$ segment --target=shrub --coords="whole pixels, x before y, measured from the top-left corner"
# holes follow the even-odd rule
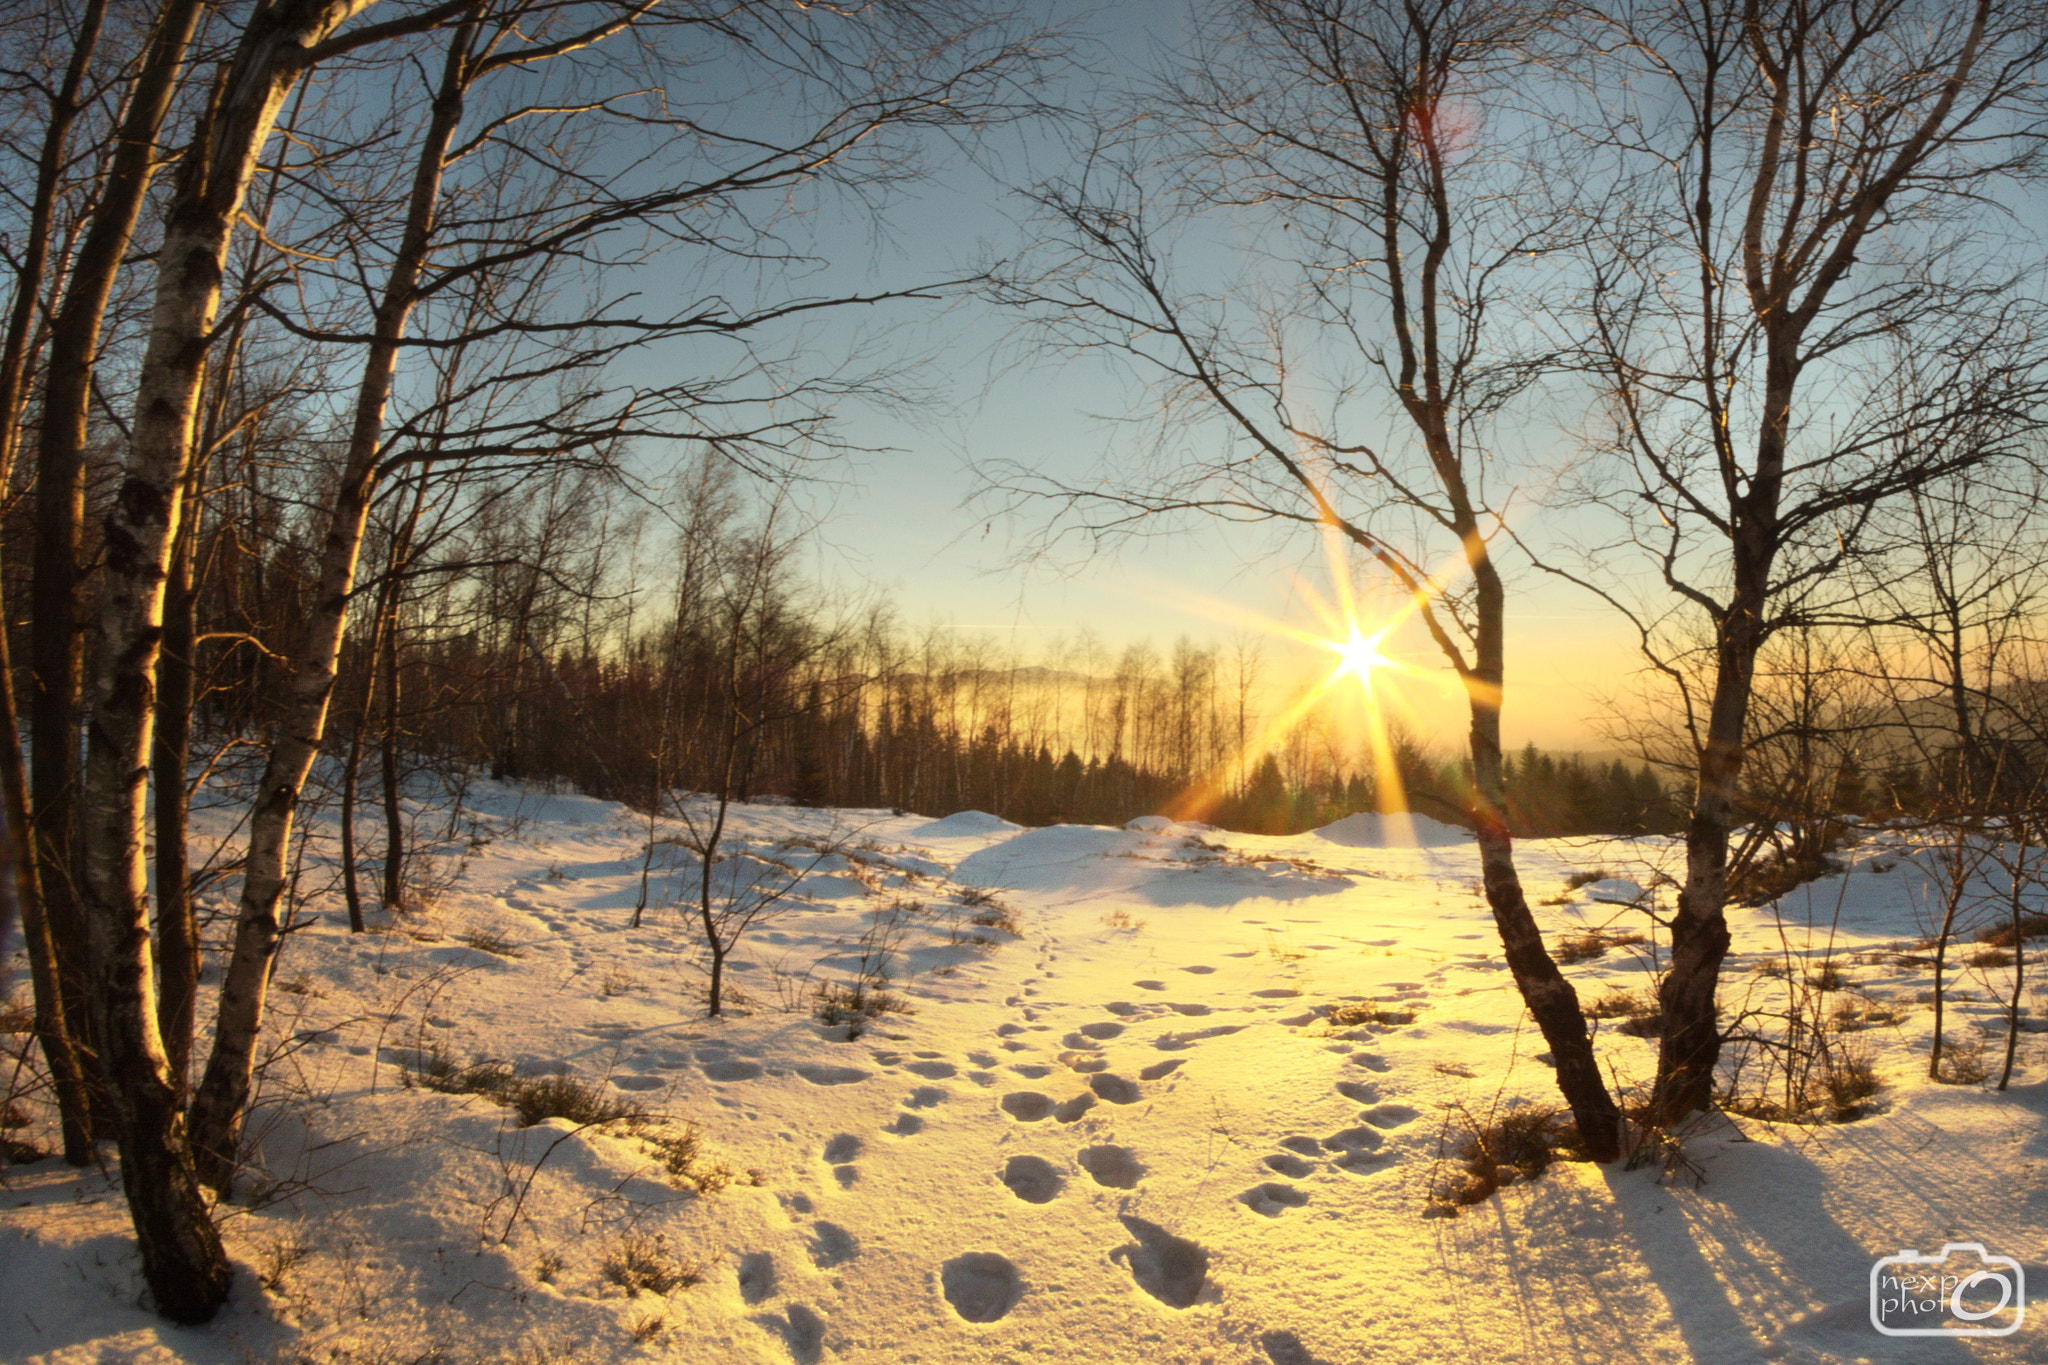
[[[1609,945],[1607,939],[1597,931],[1586,931],[1581,933],[1569,934],[1559,940],[1553,954],[1561,965],[1574,965],[1600,958],[1607,952]]]
[[[1665,1021],[1660,1008],[1648,1007],[1624,1019],[1616,1026],[1617,1030],[1628,1035],[1643,1038],[1654,1038],[1661,1037]]]
[[[1831,1023],[1837,1032],[1854,1032],[1874,1027],[1896,1024],[1905,1019],[1905,1011],[1889,1004],[1864,997],[1845,1000],[1838,1004],[1831,1017]]]
[[[1334,1005],[1330,1008],[1329,1022],[1336,1027],[1351,1027],[1369,1024],[1391,1027],[1405,1026],[1414,1023],[1417,1016],[1415,1011],[1390,1007],[1380,1002],[1367,1001]]]
[[[1565,885],[1568,891],[1574,891],[1588,885],[1609,879],[1611,874],[1604,867],[1572,873],[1565,879]]]
[[[460,936],[460,941],[473,949],[506,958],[517,958],[524,955],[510,939],[489,930],[478,930]]]
[[[2016,948],[2022,939],[2048,936],[2048,914],[2033,912],[2022,913],[2017,930],[2010,920],[2002,924],[1989,927],[1979,932],[1976,937],[1978,942],[1996,948]]]
[[[635,1295],[644,1290],[663,1295],[701,1283],[705,1273],[700,1265],[682,1260],[669,1251],[664,1237],[625,1234],[606,1254],[601,1269],[605,1279]]]
[[[1976,950],[1967,955],[1964,960],[1967,966],[1975,968],[1990,968],[2007,967],[2013,965],[2015,959],[2012,951],[1999,947],[1984,947]]]
[[[1816,1123],[1847,1123],[1866,1116],[1874,1109],[1868,1102],[1885,1087],[1868,1050],[1860,1046],[1845,1045],[1838,1037],[1802,1059],[1804,1068],[1794,1072],[1788,1084],[1768,1086],[1761,1092],[1747,1095],[1723,1094],[1720,1106],[1731,1113],[1771,1122]]]
[[[1736,870],[1728,879],[1727,888],[1728,899],[1733,903],[1754,908],[1768,904],[1804,884],[1842,871],[1842,865],[1834,860],[1815,855],[1790,859],[1772,858],[1753,862]]]
[[[1588,1019],[1628,1019],[1654,1012],[1655,1004],[1632,992],[1616,988],[1584,1003],[1583,1011]]]
[[[518,1080],[509,1096],[509,1102],[518,1114],[522,1126],[530,1127],[551,1118],[564,1118],[580,1126],[592,1126],[623,1120],[645,1118],[645,1110],[630,1100],[609,1093],[602,1082],[583,1081],[566,1075]]]
[[[645,1140],[649,1149],[660,1161],[671,1182],[679,1188],[689,1188],[706,1197],[720,1192],[731,1185],[735,1177],[730,1167],[722,1162],[708,1160],[702,1146],[701,1129],[696,1123],[686,1122],[676,1129],[648,1136]]]
[[[814,993],[813,1018],[825,1025],[848,1024],[848,1041],[856,1040],[874,1018],[890,1013],[910,1014],[915,1012],[907,1001],[868,978],[861,977],[847,983],[819,982]]]
[[[1462,1132],[1452,1150],[1455,1169],[1439,1172],[1431,1191],[1432,1206],[1444,1214],[1481,1202],[1503,1186],[1536,1177],[1558,1160],[1583,1156],[1575,1126],[1560,1110],[1545,1106],[1529,1106],[1481,1121],[1462,1108],[1455,1111],[1462,1121]]]
[[[1944,1037],[1941,1057],[1933,1078],[1939,1083],[1950,1085],[1972,1085],[1981,1083],[1988,1077],[1988,1067],[1985,1061],[1983,1044],[1980,1039],[1957,1040]]]
[[[1006,907],[998,906],[990,906],[981,910],[970,918],[970,923],[980,928],[995,928],[1017,937],[1022,937],[1021,928],[1012,911]]]
[[[1837,964],[1831,961],[1825,961],[1815,970],[1806,974],[1807,984],[1817,991],[1829,992],[1847,989],[1851,984],[1851,979],[1841,970]]]

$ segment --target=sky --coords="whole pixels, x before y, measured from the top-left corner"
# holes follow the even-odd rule
[[[1091,357],[1063,358],[1032,351],[1010,318],[971,298],[945,306],[923,305],[810,325],[820,354],[868,343],[925,357],[916,376],[930,399],[912,414],[848,402],[838,413],[841,435],[872,453],[835,462],[801,496],[817,519],[814,570],[825,582],[886,593],[906,624],[985,636],[1032,663],[1087,631],[1111,651],[1144,640],[1165,651],[1181,636],[1212,644],[1277,625],[1319,630],[1311,603],[1337,595],[1319,537],[1201,522],[1090,554],[1070,544],[1054,555],[1033,552],[1052,510],[1046,505],[1005,506],[983,493],[987,468],[1008,462],[1090,483],[1131,460],[1151,441],[1145,391]],[[996,135],[979,158],[939,156],[925,179],[902,190],[877,225],[859,214],[813,224],[819,248],[833,263],[804,285],[808,293],[840,280],[895,286],[965,271],[1018,252],[1027,232],[1013,187],[1064,168],[1068,153],[1053,130],[1040,125]],[[1515,573],[1505,733],[1509,744],[1601,751],[1615,746],[1592,725],[1637,664],[1612,612],[1583,593],[1534,572]],[[1078,49],[1097,73],[1070,76],[1060,93],[1077,105],[1185,40],[1190,6],[1178,0],[1110,7],[1046,0],[1044,13],[1079,36]],[[1409,626],[1390,636],[1384,652],[1414,664],[1418,676],[1399,681],[1416,733],[1446,754],[1460,748],[1467,723],[1463,697],[1421,630]],[[1270,677],[1320,677],[1332,656],[1279,635],[1265,653]],[[1542,531],[1533,517],[1518,532]]]

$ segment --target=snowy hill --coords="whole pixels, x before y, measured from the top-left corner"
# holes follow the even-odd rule
[[[1443,1151],[1466,1119],[1557,1100],[1541,1047],[1501,962],[1468,837],[1424,828],[1401,840],[1368,815],[1295,838],[1244,836],[1166,823],[1024,829],[973,811],[945,818],[737,806],[738,837],[794,888],[739,944],[727,1017],[707,1018],[690,906],[695,860],[623,807],[480,784],[470,850],[434,904],[356,937],[324,897],[279,963],[269,1078],[251,1126],[261,1154],[221,1224],[240,1269],[231,1307],[204,1330],[169,1328],[146,1311],[117,1179],[48,1162],[0,1171],[0,1361],[474,1361],[1213,1362],[1217,1365],[1353,1365],[1357,1362],[2048,1360],[2048,1306],[2011,1337],[1933,1342],[1878,1336],[1865,1309],[1874,1258],[1967,1239],[2027,1263],[2032,1293],[2048,1291],[2048,1149],[2040,1039],[2027,1035],[2013,1092],[1927,1081],[1924,971],[1896,950],[1918,936],[1928,880],[1900,835],[1860,845],[1850,870],[1763,910],[1738,910],[1723,1002],[1766,1009],[1792,974],[1833,961],[1883,1024],[1856,1032],[1886,1083],[1868,1119],[1820,1126],[1715,1119],[1683,1137],[1704,1180],[1566,1162],[1449,1217],[1427,1217]],[[1649,916],[1602,893],[1676,862],[1667,843],[1557,842],[1518,849],[1532,901],[1558,938],[1607,935],[1605,950],[1569,968],[1583,996],[1644,987],[1658,946]],[[528,1127],[502,1099],[546,1083],[628,1112],[604,1122],[552,1116]],[[1957,981],[1950,1036],[1994,1020],[2011,972],[1989,966]],[[818,1019],[819,986],[842,999],[863,970],[910,1011]],[[1612,1023],[1598,1041],[1620,1080],[1646,1080],[1656,1045]],[[644,927],[628,928],[645,872],[650,892]],[[230,837],[233,811],[210,811],[215,837]],[[1610,875],[1566,894],[1568,874]]]

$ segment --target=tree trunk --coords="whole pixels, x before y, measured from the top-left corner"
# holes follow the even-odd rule
[[[1595,1162],[1609,1162],[1621,1156],[1621,1116],[1600,1071],[1577,993],[1547,951],[1516,871],[1505,804],[1501,736],[1504,660],[1505,592],[1475,524],[1463,538],[1476,585],[1475,668],[1466,680],[1471,720],[1470,753],[1473,769],[1473,815],[1485,892],[1515,984],[1550,1049],[1559,1089],[1570,1109],[1586,1150]]]
[[[452,37],[441,86],[418,156],[405,227],[377,313],[356,400],[347,459],[330,508],[313,607],[284,684],[284,699],[251,818],[234,950],[221,987],[215,1044],[192,1107],[193,1134],[200,1177],[225,1193],[232,1179],[280,928],[277,908],[288,877],[287,864],[297,804],[310,768],[321,747],[365,526],[376,485],[383,421],[399,351],[430,240],[447,148],[460,119],[474,24],[464,24]],[[386,689],[395,724],[398,696],[395,680]]]
[[[74,1040],[79,1037],[66,1023],[64,985],[42,898],[36,860],[24,834],[30,829],[27,784],[11,679],[11,655],[5,621],[4,593],[0,593],[0,792],[4,792],[4,813],[9,834],[5,847],[11,862],[0,874],[8,878],[20,918],[29,963],[35,1014],[35,1032],[56,1091],[65,1161],[72,1166],[90,1165],[94,1157],[87,1075]]]
[[[157,141],[202,10],[201,0],[166,0],[160,8],[118,131],[116,145],[66,288],[53,317],[38,434],[31,614],[32,847],[38,861],[47,917],[65,980],[67,1022],[75,1042],[91,1038],[84,997],[89,977],[80,883],[85,871],[79,841],[79,738],[86,622],[81,555],[88,413],[104,315],[159,158]]]
[[[1650,1105],[1651,1120],[1665,1126],[1710,1103],[1721,1040],[1715,1002],[1718,976],[1732,939],[1726,922],[1727,852],[1744,758],[1743,742],[1756,659],[1763,642],[1759,620],[1765,567],[1747,557],[1738,559],[1735,590],[1728,613],[1718,624],[1717,668],[1692,814],[1687,827],[1687,875],[1673,920],[1670,965],[1658,991],[1663,1022],[1656,1082]]]
[[[122,1151],[122,1173],[147,1280],[161,1314],[181,1323],[209,1321],[226,1299],[232,1273],[199,1188],[179,1100],[157,1026],[143,858],[146,774],[151,747],[164,585],[179,518],[195,418],[233,224],[283,100],[305,68],[309,50],[370,0],[286,0],[253,12],[234,52],[213,81],[210,103],[182,160],[166,210],[152,315],[136,385],[135,413],[122,480],[105,524],[100,650],[94,671],[80,817],[82,885],[102,1069]],[[154,145],[140,149],[146,170]]]
[[[42,888],[14,688],[6,613],[0,609],[0,744],[4,744],[4,780],[12,881],[30,963],[38,1039],[55,1083],[66,1162],[81,1167],[92,1160],[90,1102],[74,1040],[85,1036],[77,948],[61,958],[50,928]],[[105,0],[90,0],[82,13],[63,81],[50,100],[50,116],[40,153],[4,346],[0,348],[0,487],[11,485],[22,421],[33,336],[46,288],[50,241],[70,130],[80,109],[79,95],[102,29]],[[71,973],[69,998],[78,1003],[67,1011],[66,972]],[[66,920],[67,935],[75,922],[75,916]]]
[[[381,796],[385,833],[381,890],[383,906],[394,914],[404,909],[405,829],[401,804],[401,779],[399,715],[401,674],[399,667],[399,638],[395,605],[387,622],[384,662],[385,674],[385,722],[380,738]]]
[[[159,663],[153,765],[156,866],[156,927],[158,950],[158,1021],[173,1081],[182,1096],[188,1084],[200,974],[200,950],[191,894],[188,848],[189,809],[186,779],[189,766],[193,708],[196,593],[193,578],[193,534],[180,535],[166,593],[162,656]]]

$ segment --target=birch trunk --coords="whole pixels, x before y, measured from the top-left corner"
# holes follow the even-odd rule
[[[78,1167],[93,1160],[90,1101],[78,1045],[85,1032],[76,934],[67,937],[68,954],[61,954],[49,923],[39,866],[11,661],[11,644],[0,624],[0,742],[15,891],[29,958],[38,1038],[56,1090],[65,1161]],[[79,95],[99,39],[106,7],[103,0],[92,0],[82,12],[70,62],[50,105],[50,118],[37,164],[37,173],[0,368],[0,486],[12,481],[39,305],[43,300],[49,266],[49,246],[70,131],[81,108]]]
[[[90,986],[81,886],[79,729],[84,683],[84,635],[87,625],[81,555],[88,413],[104,315],[159,159],[158,140],[204,5],[198,0],[164,0],[119,128],[109,168],[52,324],[36,450],[35,526],[30,635],[33,838],[51,935],[63,969],[67,1018],[74,1043],[86,1043],[91,1028],[84,1005]],[[88,1120],[67,1116],[67,1129]]]
[[[221,987],[214,1047],[192,1105],[193,1143],[201,1179],[225,1193],[236,1166],[241,1121],[251,1084],[272,965],[280,940],[278,908],[288,877],[288,859],[298,799],[322,744],[363,536],[377,481],[385,408],[432,233],[448,146],[460,120],[476,26],[472,23],[458,27],[450,43],[441,84],[420,149],[402,235],[380,300],[357,394],[345,464],[329,513],[313,607],[284,685],[284,702],[253,808],[233,953]]]
[[[151,748],[164,589],[191,451],[193,427],[233,224],[284,99],[309,62],[309,50],[371,0],[284,0],[253,13],[231,58],[220,68],[166,210],[148,338],[138,376],[132,435],[120,485],[105,521],[100,650],[93,674],[80,820],[84,916],[101,1071],[121,1150],[121,1173],[149,1287],[161,1315],[184,1324],[210,1321],[227,1298],[232,1272],[198,1183],[180,1099],[158,1027],[144,864],[145,792]]]

